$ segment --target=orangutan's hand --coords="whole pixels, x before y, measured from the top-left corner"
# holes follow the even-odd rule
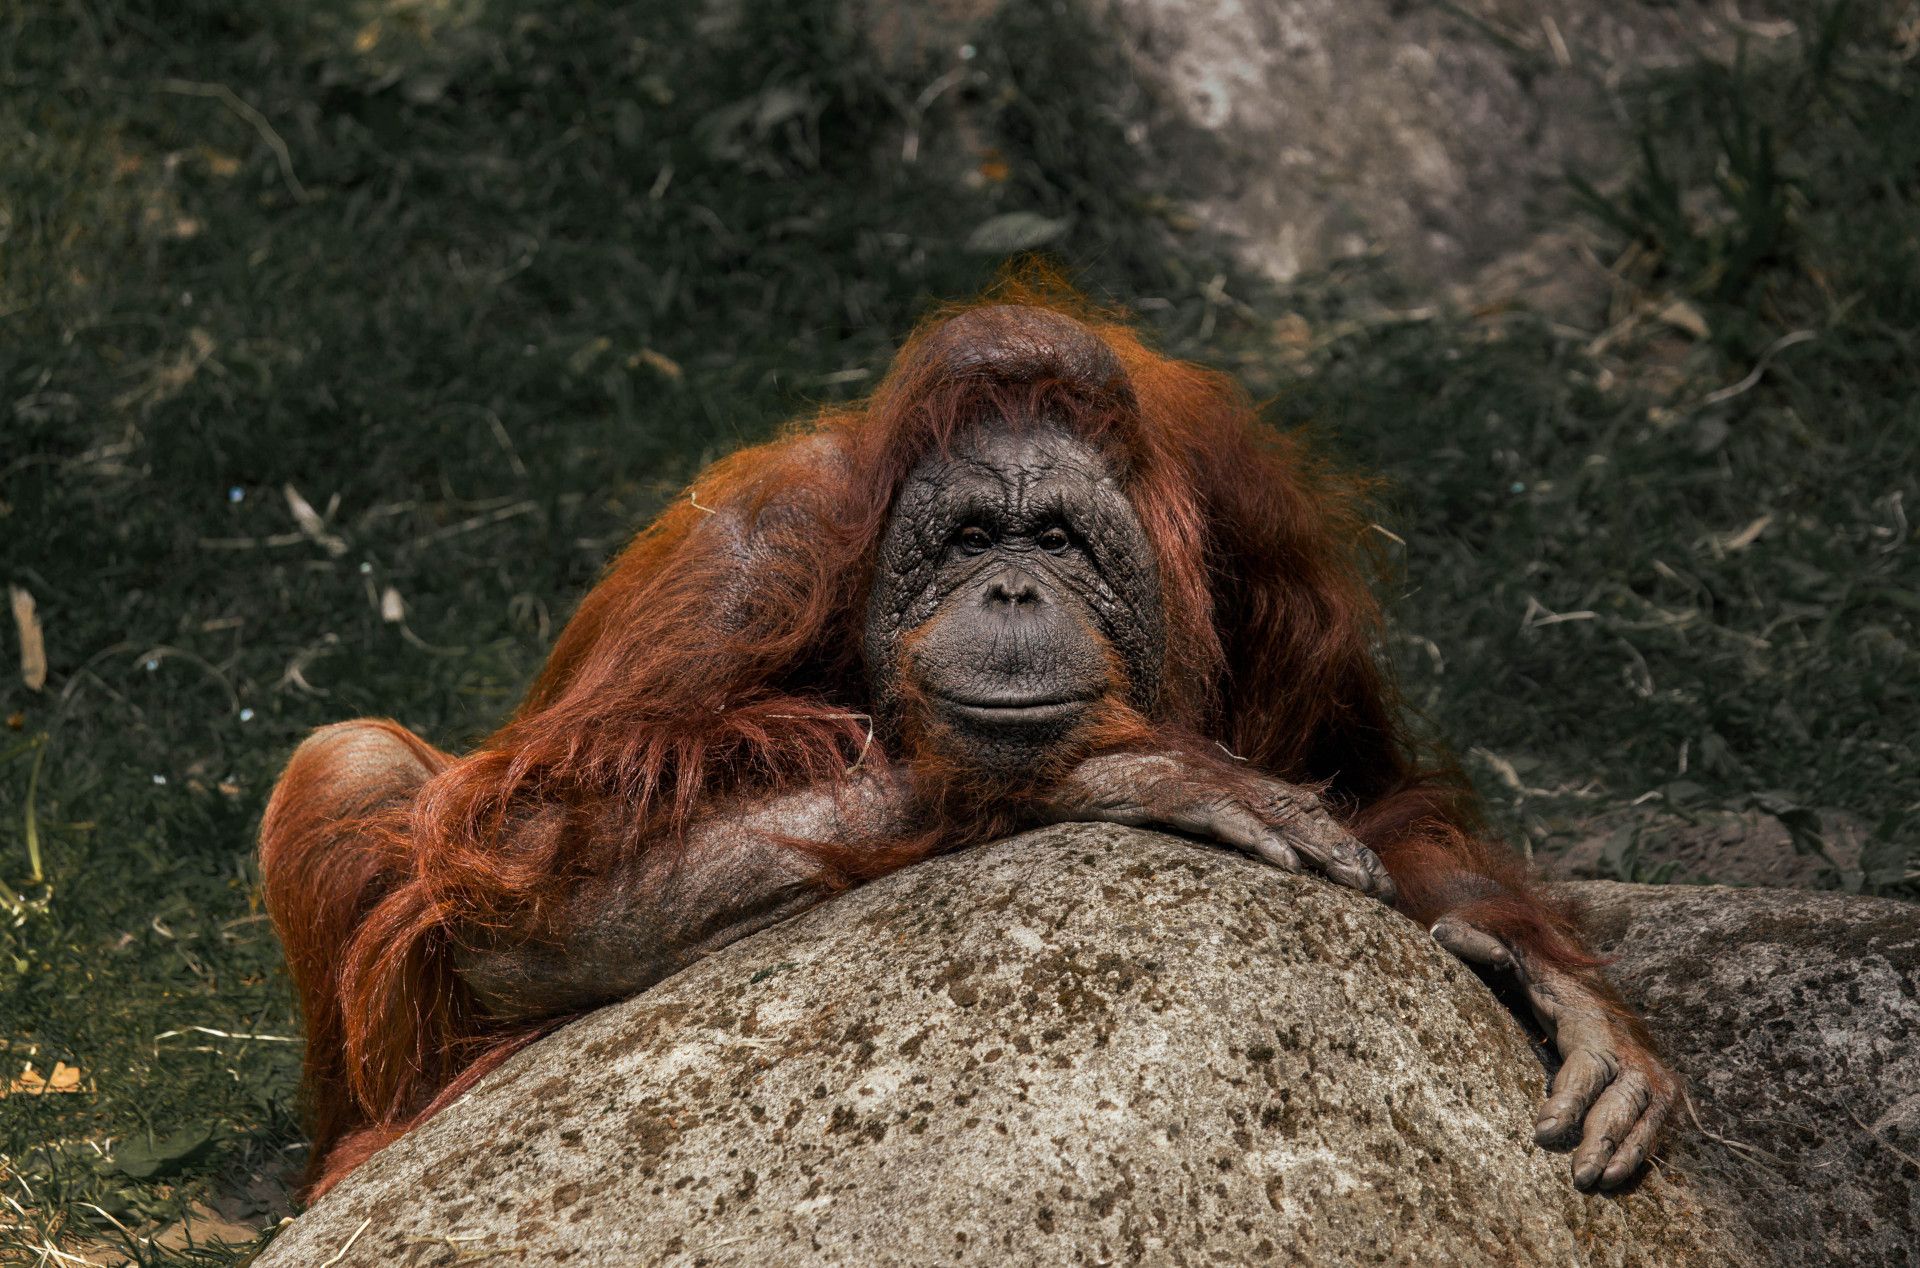
[[[1553,1040],[1563,1063],[1536,1123],[1536,1141],[1547,1146],[1578,1136],[1572,1159],[1574,1184],[1581,1189],[1613,1189],[1633,1178],[1657,1143],[1665,1122],[1681,1093],[1679,1080],[1655,1056],[1633,1022],[1604,992],[1604,984],[1586,982],[1581,975],[1540,965],[1515,948],[1456,916],[1447,916],[1435,923],[1431,934],[1443,947],[1468,964],[1513,974],[1525,992],[1535,1015]]]
[[[1104,753],[1084,761],[1052,794],[1044,812],[1052,822],[1101,822],[1168,828],[1198,836],[1261,859],[1292,873],[1312,868],[1331,881],[1391,904],[1397,891],[1380,859],[1333,818],[1312,791],[1249,771],[1225,770],[1178,753]]]

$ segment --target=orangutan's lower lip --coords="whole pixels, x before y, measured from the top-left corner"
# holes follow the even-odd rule
[[[940,700],[947,711],[972,721],[991,724],[1022,723],[1042,723],[1066,720],[1087,709],[1093,701],[1088,699],[1012,700],[968,701],[944,695]]]

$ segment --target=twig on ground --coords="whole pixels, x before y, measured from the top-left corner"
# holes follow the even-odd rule
[[[1697,408],[1708,408],[1725,402],[1747,392],[1758,384],[1775,356],[1786,348],[1817,339],[1816,331],[1802,329],[1791,332],[1776,340],[1764,350],[1749,373],[1735,384],[1711,393],[1702,400]]]
[[[538,504],[530,500],[524,500],[483,515],[477,515],[417,537],[407,544],[406,549],[412,550],[519,516],[538,511]]]
[[[1685,1095],[1683,1101],[1696,1130],[1703,1136],[1738,1152],[1779,1165],[1784,1165],[1784,1161],[1776,1156],[1758,1148],[1714,1132],[1704,1126],[1697,1107],[1691,1095]]]
[[[223,84],[174,79],[164,79],[158,85],[162,91],[179,95],[196,96],[220,101],[251,125],[274,153],[284,179],[296,201],[304,204],[311,201],[311,196],[295,175],[288,146],[264,115]]]
[[[154,1036],[154,1042],[194,1033],[220,1038],[242,1041],[293,1043],[301,1042],[298,1037],[255,1033],[235,1033],[198,1025],[190,1025],[180,1028],[163,1032]]]
[[[1920,1159],[1900,1149],[1879,1135],[1872,1127],[1849,1108],[1847,1113],[1866,1135],[1896,1157],[1920,1169]]]

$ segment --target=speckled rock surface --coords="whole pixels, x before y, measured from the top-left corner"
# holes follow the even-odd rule
[[[600,1011],[520,1054],[433,1121],[377,1156],[277,1239],[261,1268],[490,1263],[542,1265],[991,1264],[1285,1264],[1744,1265],[1757,1261],[1733,1222],[1672,1166],[1621,1198],[1586,1197],[1571,1189],[1566,1159],[1538,1150],[1529,1137],[1543,1073],[1519,1027],[1476,980],[1397,914],[1346,892],[1217,851],[1134,830],[1079,826],[1034,833],[902,872],[719,953],[634,1000]]]
[[[1920,941],[1920,907],[1890,900],[1777,890],[1631,885],[1598,882],[1562,886],[1586,905],[1594,942],[1618,958],[1611,972],[1631,1001],[1646,1015],[1666,1055],[1689,1077],[1704,1128],[1730,1145],[1699,1136],[1680,1159],[1704,1183],[1723,1182],[1781,1262],[1799,1265],[1910,1265],[1920,1261]]]
[[[1401,271],[1481,304],[1516,298],[1575,312],[1605,300],[1605,270],[1569,235],[1541,230],[1568,219],[1564,171],[1574,166],[1604,183],[1631,152],[1632,139],[1619,124],[1618,85],[1705,52],[1772,51],[1796,37],[1794,23],[1767,20],[1779,6],[1747,2],[1737,11],[1707,0],[1466,0],[1442,5],[1383,0],[1076,0],[1094,26],[1112,39],[1132,82],[1116,87],[1114,108],[1154,185],[1236,249],[1244,264],[1282,283],[1342,259],[1382,253]],[[892,64],[923,66],[929,80],[961,61],[963,45],[987,37],[1006,0],[847,0],[857,25]]]

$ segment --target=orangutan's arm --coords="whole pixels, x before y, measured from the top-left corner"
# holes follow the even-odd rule
[[[499,929],[470,937],[455,953],[456,972],[487,1013],[498,1020],[517,1021],[575,1013],[637,993],[716,950],[818,904],[834,891],[826,869],[805,851],[805,842],[835,848],[898,836],[907,824],[909,796],[903,778],[868,774],[841,787],[808,789],[698,819],[680,842],[636,850],[611,871],[580,882],[540,924],[553,934]]]

